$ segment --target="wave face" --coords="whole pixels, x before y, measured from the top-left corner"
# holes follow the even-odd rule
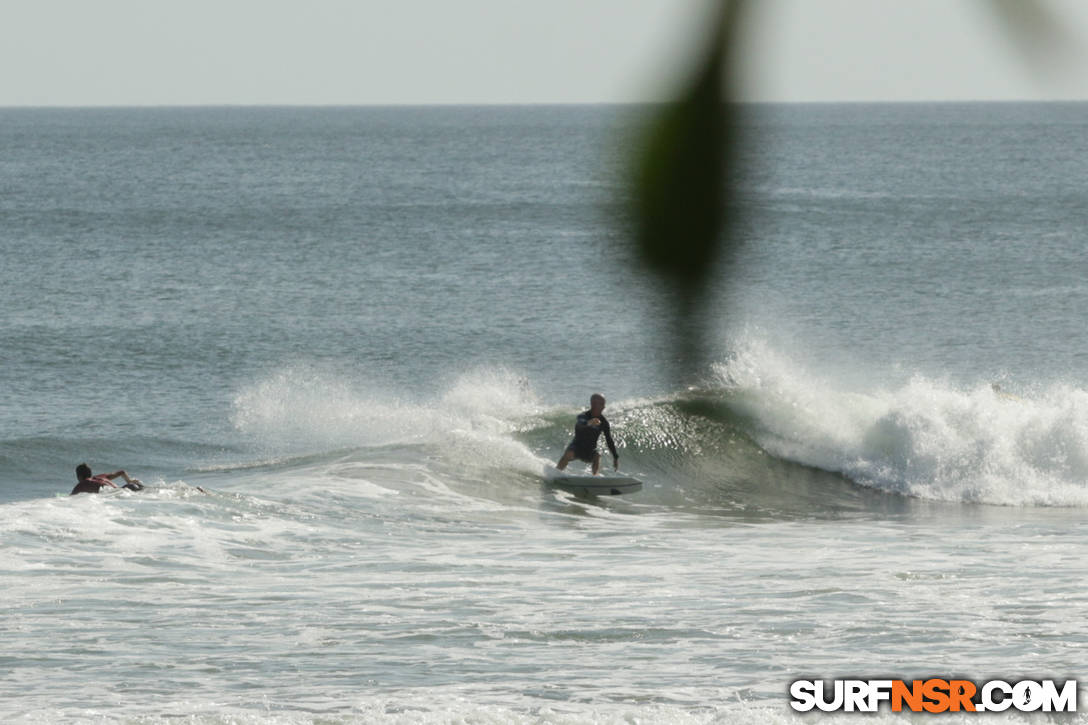
[[[361,463],[377,460],[406,465],[422,461],[429,472],[466,495],[508,500],[511,494],[536,496],[546,468],[553,466],[572,436],[574,417],[582,408],[544,403],[525,376],[506,369],[482,369],[463,375],[432,400],[398,400],[310,369],[290,368],[246,388],[236,397],[234,420],[239,430],[261,450],[268,465],[291,465],[316,458]],[[722,392],[686,391],[681,394],[615,401],[606,409],[620,451],[621,473],[638,477],[647,485],[636,502],[658,510],[762,520],[883,511],[901,504],[853,485],[840,474],[767,454],[754,441],[743,420],[729,409],[731,395]],[[612,464],[601,440],[602,467],[607,474]],[[570,470],[576,472],[589,467],[575,461]]]

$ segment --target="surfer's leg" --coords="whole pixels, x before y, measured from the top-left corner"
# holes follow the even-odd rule
[[[592,461],[592,473],[594,476],[598,475],[599,470],[600,466],[600,457],[599,453],[594,453]]]
[[[575,454],[572,448],[567,448],[564,453],[556,465],[557,469],[561,471],[564,470],[573,458]]]

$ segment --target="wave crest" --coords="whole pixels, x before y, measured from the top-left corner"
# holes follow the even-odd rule
[[[937,500],[1007,505],[1088,506],[1088,392],[1062,383],[1024,397],[1007,394],[987,381],[964,387],[918,375],[899,386],[853,392],[833,381],[819,379],[760,341],[748,341],[731,359],[714,367],[717,384],[723,389],[733,410],[747,419],[749,432],[758,444],[773,455],[802,464],[844,474],[858,483],[887,491]]]

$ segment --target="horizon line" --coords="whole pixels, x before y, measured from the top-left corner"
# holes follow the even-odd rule
[[[640,100],[636,101],[538,101],[516,102],[493,101],[479,102],[376,102],[364,103],[244,102],[178,103],[24,104],[0,104],[0,110],[113,110],[198,109],[299,109],[306,108],[351,109],[438,108],[489,108],[608,107],[663,106],[673,102],[669,100]],[[739,99],[728,101],[731,105],[765,106],[893,105],[1018,104],[1024,105],[1071,104],[1088,102],[1088,98],[1021,99],[1009,98],[973,98],[955,99],[940,98],[934,99],[761,100]]]

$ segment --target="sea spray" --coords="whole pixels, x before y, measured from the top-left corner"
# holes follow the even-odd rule
[[[367,385],[304,366],[292,366],[249,385],[235,396],[233,420],[238,429],[268,451],[295,453],[302,451],[313,453],[398,445],[437,446],[445,459],[457,462],[512,466],[522,471],[537,470],[539,461],[512,436],[516,430],[536,425],[534,416],[539,410],[536,398],[525,377],[503,368],[479,369],[460,375],[443,394],[431,400],[409,401],[371,390]]]

